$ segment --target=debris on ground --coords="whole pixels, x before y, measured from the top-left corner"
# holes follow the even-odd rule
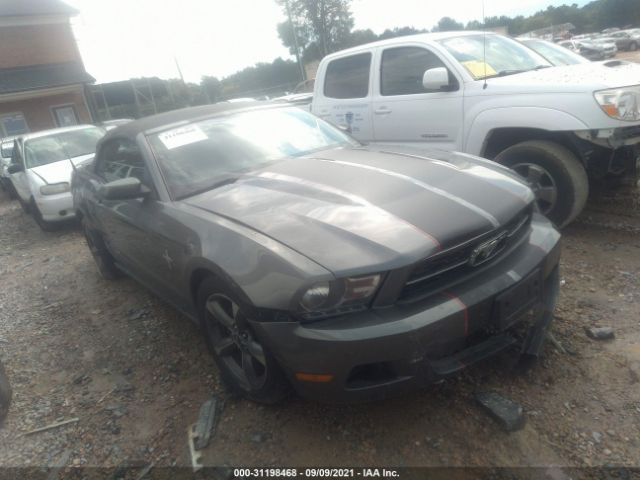
[[[56,422],[40,428],[34,429],[24,433],[25,436],[46,431],[73,423],[79,422],[79,418],[74,418],[58,422]]]
[[[495,392],[480,392],[475,394],[475,399],[479,404],[492,418],[498,422],[505,431],[512,432],[523,428],[525,423],[525,418],[522,406],[515,402]]]
[[[613,328],[609,327],[586,327],[585,330],[589,337],[595,340],[606,340],[613,339],[615,336]]]
[[[200,409],[199,416],[194,428],[195,441],[194,443],[196,450],[200,450],[204,448],[208,445],[209,441],[215,430],[223,405],[217,398],[213,397],[203,403]]]
[[[190,455],[192,468],[194,472],[196,472],[203,468],[202,457],[202,453],[198,451],[195,447],[196,436],[195,429],[196,425],[194,424],[189,426],[187,434],[188,444]]]

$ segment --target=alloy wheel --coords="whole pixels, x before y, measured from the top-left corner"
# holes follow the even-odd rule
[[[535,193],[538,205],[542,213],[546,215],[555,207],[558,197],[558,191],[557,186],[551,174],[544,168],[538,164],[528,163],[519,163],[510,167],[524,178]]]
[[[258,390],[264,385],[267,379],[267,363],[264,350],[248,328],[247,322],[240,308],[233,300],[222,294],[213,294],[206,300],[207,332],[214,350],[219,359],[226,365],[236,381],[246,391]]]

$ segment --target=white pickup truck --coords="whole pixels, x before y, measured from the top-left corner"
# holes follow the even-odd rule
[[[360,46],[329,55],[321,61],[317,73],[311,110],[314,114],[350,131],[354,137],[364,142],[389,145],[390,149],[415,152],[426,147],[458,151],[491,159],[514,169],[527,179],[537,194],[540,209],[559,226],[567,225],[580,213],[587,199],[590,179],[600,179],[608,175],[631,175],[635,179],[638,169],[640,134],[640,64],[614,61],[563,66],[555,66],[519,42],[497,34],[478,32],[450,32],[401,37]]]

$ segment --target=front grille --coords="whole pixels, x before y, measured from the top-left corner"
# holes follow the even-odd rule
[[[506,250],[516,243],[528,230],[534,207],[528,206],[505,225],[499,228],[465,243],[434,255],[417,263],[408,278],[398,298],[398,302],[405,302],[419,300],[465,277],[481,265],[493,263]],[[489,254],[479,259],[476,249],[495,240],[495,243]]]

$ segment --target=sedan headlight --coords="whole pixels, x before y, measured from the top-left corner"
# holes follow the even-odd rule
[[[320,282],[313,285],[302,292],[299,303],[303,310],[303,316],[311,318],[327,316],[362,309],[374,295],[380,283],[381,275],[376,274],[365,276],[345,278],[329,282]]]
[[[67,182],[63,182],[61,183],[51,184],[45,185],[40,187],[40,193],[43,195],[51,195],[63,193],[70,191],[70,184]]]
[[[636,121],[640,120],[640,86],[634,86],[608,90],[599,91],[594,94],[597,101],[606,114],[615,119],[626,121]]]

